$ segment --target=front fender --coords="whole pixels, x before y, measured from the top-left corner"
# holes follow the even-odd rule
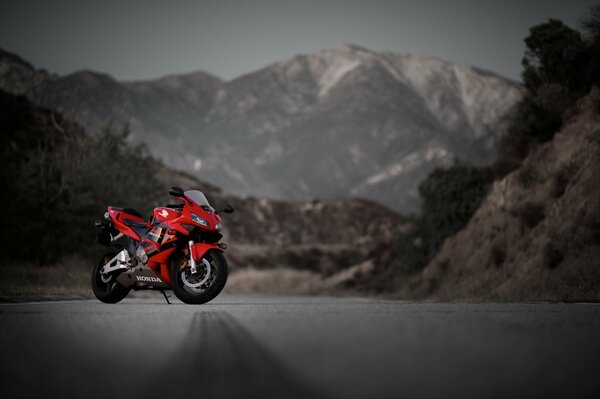
[[[214,249],[222,252],[222,250],[217,246],[213,244],[203,243],[197,243],[192,246],[192,255],[194,259],[194,260],[199,261],[203,258],[205,253],[212,249]]]

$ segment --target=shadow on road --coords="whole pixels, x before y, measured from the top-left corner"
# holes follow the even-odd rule
[[[225,311],[198,311],[194,316],[184,340],[172,358],[167,360],[165,371],[154,380],[158,383],[149,394],[150,398],[160,392],[159,397],[183,397],[201,394],[211,398],[313,398],[317,399],[327,397],[322,392],[314,391],[314,383],[303,381],[291,372],[235,319],[231,314]]]

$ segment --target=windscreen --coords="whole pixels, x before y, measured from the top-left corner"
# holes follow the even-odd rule
[[[204,194],[201,191],[197,190],[190,190],[184,192],[185,196],[192,201],[201,206],[210,206],[210,205]]]

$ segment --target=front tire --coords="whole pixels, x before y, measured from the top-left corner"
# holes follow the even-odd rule
[[[198,272],[192,276],[188,257],[182,254],[175,258],[171,266],[171,279],[173,286],[173,290],[177,298],[183,302],[189,304],[203,304],[208,302],[215,298],[222,290],[226,283],[228,275],[228,264],[222,252],[217,250],[209,250],[204,255],[203,260],[198,262]],[[206,282],[196,287],[192,287],[196,279],[202,281],[206,276],[208,268],[210,271]],[[210,265],[204,264],[205,259]]]
[[[118,251],[112,251],[106,253],[92,271],[91,280],[92,289],[96,298],[105,303],[109,303],[113,304],[119,302],[127,296],[130,290],[121,284],[116,280],[117,276],[115,273],[104,276],[100,273],[102,267],[116,255]]]

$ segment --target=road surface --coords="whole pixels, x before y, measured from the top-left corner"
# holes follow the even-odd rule
[[[240,296],[221,296],[210,304],[199,306],[184,305],[176,301],[168,306],[158,293],[154,299],[127,299],[118,305],[106,305],[94,300],[27,304],[0,304],[1,397],[104,398],[122,397],[163,398],[393,398],[415,397],[504,398],[510,397],[545,398],[600,397],[600,304],[425,304],[351,298]]]

